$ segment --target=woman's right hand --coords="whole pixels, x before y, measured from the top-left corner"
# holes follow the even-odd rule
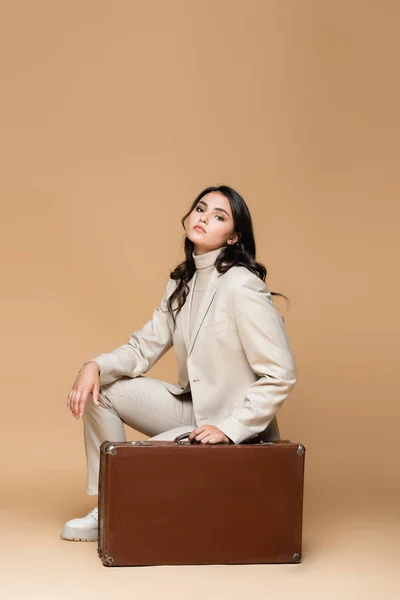
[[[83,413],[85,404],[90,392],[92,393],[93,400],[96,405],[99,405],[98,396],[99,398],[100,381],[99,368],[96,362],[90,361],[85,363],[79,371],[75,381],[67,399],[67,406],[71,411],[72,415],[76,418],[81,417]]]

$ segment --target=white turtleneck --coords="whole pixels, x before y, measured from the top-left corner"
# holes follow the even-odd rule
[[[210,276],[214,267],[215,260],[224,246],[214,249],[202,254],[196,255],[193,251],[192,255],[196,267],[196,271],[194,275],[195,281],[192,298],[190,311],[189,338],[192,335],[193,327],[199,307],[205,291],[208,285]]]

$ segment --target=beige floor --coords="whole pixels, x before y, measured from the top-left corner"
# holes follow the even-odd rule
[[[83,514],[92,507],[92,499],[84,495],[84,470],[66,477],[54,472],[20,482],[17,477],[2,482],[1,499],[1,570],[0,597],[4,600],[19,598],[90,599],[161,598],[175,600],[182,597],[194,600],[212,597],[231,598],[262,598],[273,597],[303,599],[322,596],[326,599],[373,599],[394,600],[400,598],[399,506],[398,499],[390,493],[390,485],[383,491],[382,486],[366,488],[350,482],[338,484],[331,490],[314,488],[306,483],[304,502],[303,559],[299,565],[232,565],[117,568],[104,567],[97,555],[95,543],[68,542],[60,539],[59,534],[64,521]]]

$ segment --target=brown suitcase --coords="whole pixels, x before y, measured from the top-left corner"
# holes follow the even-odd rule
[[[301,559],[304,467],[305,459],[305,446],[288,440],[253,443],[255,439],[239,444],[203,444],[185,441],[189,432],[169,441],[103,442],[100,447],[98,549],[98,554],[105,566],[273,563],[298,563]]]

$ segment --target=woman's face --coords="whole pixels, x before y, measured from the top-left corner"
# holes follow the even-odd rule
[[[236,242],[240,237],[234,233],[234,223],[230,204],[227,198],[221,192],[210,192],[201,198],[187,218],[185,222],[186,235],[195,245],[194,251],[196,255],[221,247],[227,243],[232,244]],[[196,228],[200,226],[204,231],[198,228]]]

